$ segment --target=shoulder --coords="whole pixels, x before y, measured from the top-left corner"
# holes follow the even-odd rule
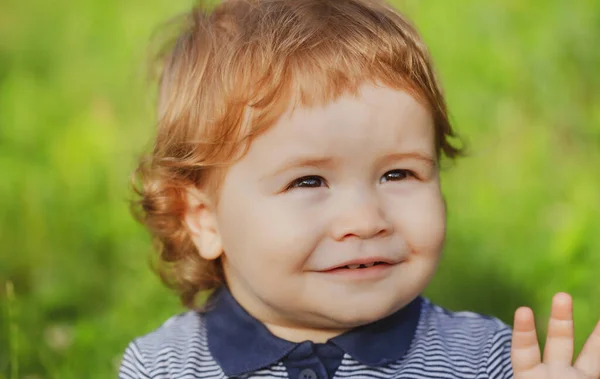
[[[479,314],[474,312],[466,311],[454,312],[433,303],[429,299],[424,299],[422,305],[422,311],[420,323],[420,327],[427,328],[430,332],[434,331],[446,337],[450,337],[454,340],[464,338],[473,341],[480,341],[487,340],[490,336],[498,333],[511,335],[511,331],[510,327],[500,320],[494,317]]]
[[[512,332],[510,327],[497,318],[466,311],[460,312],[454,312],[434,304],[428,300],[424,299],[419,323],[409,355],[415,362],[425,359],[436,362],[436,369],[448,374],[458,375],[465,378],[469,377],[478,378],[512,378],[512,369],[510,359],[510,348]]]
[[[137,338],[128,345],[121,362],[119,373],[119,379],[130,379],[147,378],[158,379],[191,377],[206,378],[224,378],[223,373],[212,357],[209,352],[203,316],[199,312],[191,311],[172,317],[156,330],[143,336]]]

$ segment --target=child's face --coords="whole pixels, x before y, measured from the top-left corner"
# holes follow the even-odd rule
[[[321,108],[299,108],[281,118],[276,125],[255,139],[246,155],[229,169],[224,178],[215,215],[217,236],[223,250],[222,260],[229,288],[240,304],[279,335],[290,340],[321,339],[325,330],[332,336],[350,328],[382,318],[405,306],[423,291],[436,269],[445,236],[445,209],[441,193],[434,140],[434,125],[429,111],[405,92],[365,84],[357,97],[345,96]],[[371,263],[386,262],[369,268],[342,268],[347,264]]]

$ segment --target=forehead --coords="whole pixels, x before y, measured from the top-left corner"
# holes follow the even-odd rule
[[[270,152],[285,152],[290,153],[296,150],[313,149],[315,153],[332,153],[345,147],[361,150],[371,141],[377,143],[370,147],[384,150],[389,148],[398,149],[414,148],[435,154],[434,127],[431,112],[407,92],[371,84],[366,84],[361,87],[356,95],[346,94],[325,105],[310,107],[295,107],[290,109],[267,131],[253,142],[249,152],[263,147]]]

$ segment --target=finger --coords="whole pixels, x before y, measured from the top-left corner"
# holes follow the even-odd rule
[[[575,363],[574,367],[593,378],[600,378],[600,323],[599,321],[594,330],[586,342],[580,354]]]
[[[573,357],[574,344],[573,307],[571,296],[565,293],[559,293],[554,296],[553,300],[551,313],[548,328],[547,338],[544,353],[544,363],[549,364],[558,364],[571,365]]]
[[[521,307],[515,312],[513,332],[511,352],[511,359],[515,376],[527,372],[541,363],[541,357],[533,313],[531,309],[526,307]]]

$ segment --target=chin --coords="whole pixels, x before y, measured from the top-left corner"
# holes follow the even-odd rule
[[[340,306],[336,306],[336,310],[331,312],[327,312],[329,317],[326,317],[333,322],[335,327],[352,328],[371,323],[384,318],[399,310],[412,300],[405,301],[394,299],[395,300],[383,301],[361,302],[358,304],[348,304]],[[343,308],[343,312],[338,310]]]

